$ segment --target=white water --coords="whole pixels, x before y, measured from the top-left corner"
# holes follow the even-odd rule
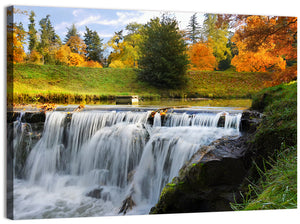
[[[127,214],[148,214],[150,209],[157,202],[163,187],[177,175],[179,170],[184,164],[202,145],[206,145],[217,139],[227,135],[239,135],[238,131],[240,115],[230,115],[226,113],[224,128],[217,128],[218,120],[222,114],[174,114],[168,115],[164,125],[158,112],[154,117],[153,127],[146,122],[150,112],[108,112],[93,111],[87,112],[74,113],[70,122],[66,112],[47,112],[43,135],[39,142],[34,146],[27,159],[24,178],[14,180],[14,213],[15,219],[67,217],[117,215],[124,199],[131,194],[136,206]],[[94,198],[86,195],[94,189],[100,189],[101,198]]]

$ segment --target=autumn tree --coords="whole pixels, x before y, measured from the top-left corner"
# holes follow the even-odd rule
[[[212,14],[205,14],[205,18],[203,26],[203,34],[205,38],[205,41],[209,42],[209,43],[213,50],[213,53],[218,63],[218,65],[221,61],[228,60],[231,56],[231,51],[229,47],[228,46],[228,36],[229,38],[228,24],[224,23],[219,23],[218,17],[222,15]]]
[[[185,82],[185,76],[189,63],[186,46],[182,35],[179,31],[178,24],[175,18],[173,18],[163,15],[161,19],[157,18],[153,19],[145,25],[145,27],[142,32],[143,39],[141,45],[140,44],[141,55],[138,61],[139,67],[141,70],[139,75],[140,79],[159,87],[176,88],[181,87]]]
[[[123,34],[123,30],[121,30],[119,31],[114,33],[113,37],[106,43],[105,48],[109,48],[112,49],[109,56],[108,57],[108,64],[110,64],[114,61],[116,60],[121,61],[121,59],[124,53],[124,45],[123,41],[122,41],[124,37]]]
[[[103,39],[100,39],[100,38],[97,32],[95,31],[90,30],[87,26],[86,29],[86,31],[84,35],[84,42],[86,46],[86,54],[85,54],[88,59],[96,62],[101,62],[103,55],[102,43]]]
[[[68,65],[71,63],[69,63],[71,51],[71,49],[65,44],[61,46],[55,54],[56,64],[64,65]]]
[[[287,62],[293,64],[289,62],[297,61],[297,18],[293,17],[256,16],[249,16],[244,19],[244,23],[236,32],[232,40],[237,44],[239,50],[239,54],[235,56],[232,62],[237,68],[240,71],[263,71],[270,70],[275,71],[274,76],[274,84],[278,84],[282,81],[287,82],[296,78],[297,74],[295,66],[285,72]],[[247,63],[248,60],[251,63]]]
[[[143,25],[136,23],[131,23],[127,25],[125,29],[128,33],[124,37],[124,51],[123,55],[122,60],[125,65],[129,67],[137,67],[137,62],[139,58],[140,54],[140,50],[139,46],[142,40],[141,31],[143,29]]]
[[[197,21],[197,15],[196,13],[192,15],[189,22],[187,29],[188,32],[187,33],[188,38],[193,42],[191,43],[197,43],[200,38],[201,31],[200,30],[200,26],[198,22]]]
[[[9,60],[14,62],[15,63],[19,63],[24,62],[24,60],[26,56],[24,49],[24,46],[26,38],[26,33],[23,27],[23,24],[21,23],[17,24],[13,24],[12,41],[13,39],[12,46],[12,53],[13,53],[9,59]]]
[[[72,53],[76,53],[80,55],[85,55],[87,53],[86,49],[87,47],[83,40],[78,36],[71,36],[66,44],[70,48]]]
[[[191,69],[194,70],[208,70],[212,71],[216,68],[217,64],[216,58],[214,57],[213,53],[213,49],[206,43],[202,43],[198,42],[200,43],[196,43],[189,46],[189,48],[188,52],[191,63]]]

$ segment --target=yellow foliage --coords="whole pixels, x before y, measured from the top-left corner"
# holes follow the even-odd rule
[[[67,65],[69,64],[69,60],[71,52],[71,50],[68,45],[64,45],[60,47],[58,51],[57,51],[55,55],[55,59],[61,63],[61,64],[65,64]]]
[[[29,62],[37,64],[41,64],[42,63],[42,59],[43,57],[40,53],[35,50],[32,50],[30,54],[29,55],[29,59],[28,57]]]
[[[81,66],[85,61],[85,60],[84,56],[81,55],[77,53],[72,53],[71,51],[69,58],[69,65],[72,66]]]
[[[122,61],[118,60],[115,60],[113,61],[109,64],[110,69],[111,68],[125,68],[126,67]]]
[[[217,67],[217,63],[216,59],[213,54],[213,49],[206,44],[204,43],[195,43],[189,47],[188,53],[190,58],[191,64],[191,69],[194,70],[208,70],[212,71]]]
[[[86,67],[99,68],[103,68],[103,66],[98,62],[91,60],[89,61],[85,61],[82,65],[81,63],[80,67]]]
[[[12,50],[13,56],[13,62],[15,63],[19,63],[24,62],[24,60],[26,56],[23,46],[23,45],[21,41],[16,33],[17,32],[13,32],[13,46]]]
[[[87,47],[83,40],[78,36],[71,36],[67,43],[65,44],[70,47],[70,48],[73,53],[77,53],[82,55],[86,53],[86,47]]]

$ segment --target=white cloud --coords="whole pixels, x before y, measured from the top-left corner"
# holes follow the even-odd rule
[[[82,21],[76,23],[75,25],[80,27],[81,26],[87,25],[89,24],[98,23],[98,22],[100,18],[99,14],[98,16],[90,16],[83,20],[80,20]]]
[[[78,17],[81,12],[82,14],[83,10],[81,9],[75,9],[74,11],[73,9],[72,15],[76,17]]]
[[[56,31],[65,30],[66,30],[68,26],[69,28],[72,24],[67,22],[63,22],[57,25],[56,24],[54,28]]]

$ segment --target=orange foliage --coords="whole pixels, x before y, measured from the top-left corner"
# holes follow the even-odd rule
[[[191,69],[194,70],[209,70],[213,71],[217,66],[217,62],[216,59],[213,54],[213,49],[206,44],[204,43],[195,43],[190,46],[188,52],[190,58],[191,64]]]
[[[278,70],[284,70],[286,66],[286,62],[283,58],[273,54],[271,51],[274,46],[268,45],[264,45],[260,46],[258,50],[256,52],[248,51],[247,51],[244,43],[242,42],[238,42],[237,45],[239,49],[239,54],[235,56],[234,57],[231,62],[232,65],[235,66],[237,71],[240,72],[266,72],[268,68],[269,69]]]
[[[273,80],[268,82],[266,82],[266,86],[273,86],[278,85],[282,83],[288,83],[292,81],[297,79],[297,64],[294,65],[290,67],[287,67],[286,70],[279,72],[274,72],[273,75]]]
[[[258,51],[261,45],[270,45],[272,49],[270,51],[275,55],[284,56],[285,59],[296,59],[297,57],[297,18],[295,17],[280,17],[258,16],[248,16],[245,21],[245,25],[240,27],[236,32],[233,38],[233,42],[243,42],[246,50],[255,52]]]

